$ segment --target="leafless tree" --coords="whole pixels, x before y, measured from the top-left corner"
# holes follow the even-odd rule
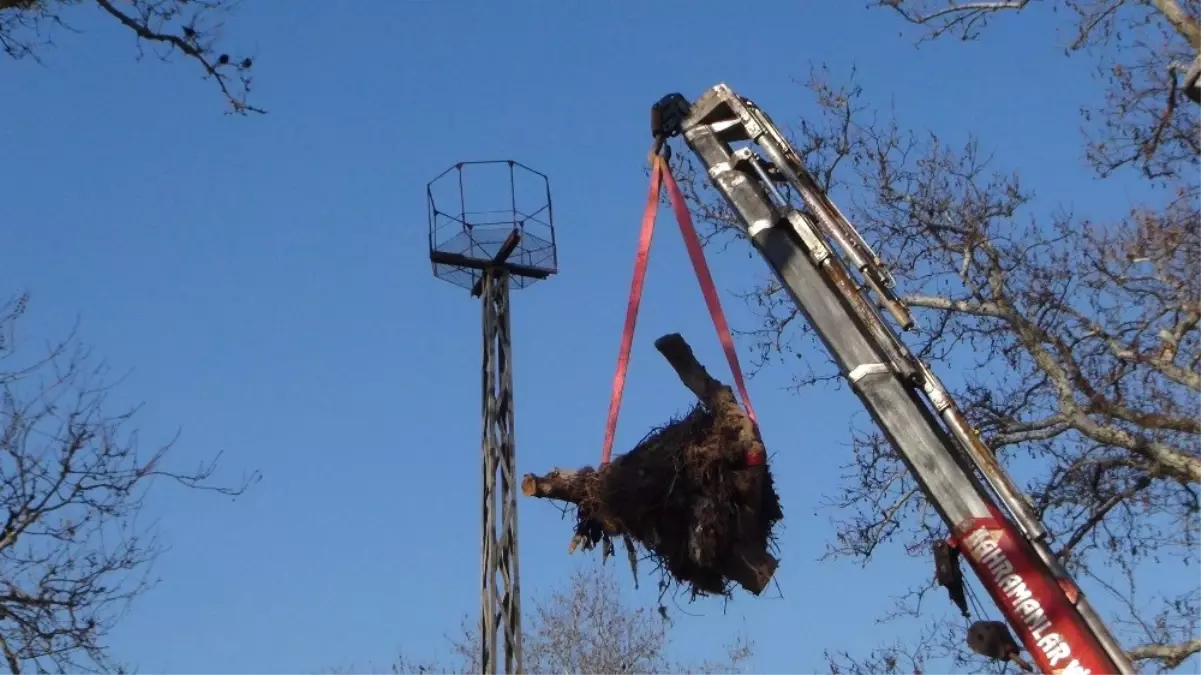
[[[720,658],[696,661],[677,661],[668,656],[673,621],[665,607],[631,605],[621,598],[621,588],[615,576],[602,564],[590,563],[578,570],[564,587],[526,605],[523,645],[524,671],[532,675],[641,673],[650,674],[669,673],[706,674],[743,672],[753,655],[753,643],[744,636],[736,636]],[[457,634],[449,639],[450,663],[402,657],[389,668],[392,673],[480,673],[478,627],[472,619],[466,618]]]
[[[879,5],[891,8],[922,31],[919,42],[954,35],[966,40],[976,39],[990,20],[1022,12],[1067,10],[1075,16],[1068,29],[1067,52],[1091,55],[1095,59],[1096,71],[1105,86],[1105,96],[1082,109],[1091,127],[1087,156],[1104,176],[1124,166],[1136,166],[1149,178],[1184,178],[1195,184],[1190,168],[1195,166],[1199,148],[1196,109],[1187,101],[1201,102],[1198,80],[1201,75],[1201,4],[1196,0],[1021,0],[979,2],[956,0],[878,0]]]
[[[1163,1],[1068,0],[1064,3],[1012,2],[882,2],[918,26],[924,40],[952,34],[971,40],[999,12],[1068,5],[1075,13],[1069,50],[1086,51],[1100,64],[1105,95],[1084,107],[1086,156],[1104,180],[1142,182],[1150,198],[1102,221],[1044,208],[1015,172],[999,171],[978,138],[954,146],[933,133],[907,132],[867,102],[855,81],[834,84],[825,69],[815,67],[808,84],[823,115],[796,124],[792,137],[806,161],[885,259],[894,263],[899,288],[922,322],[923,331],[905,338],[954,387],[959,403],[1004,464],[1021,465],[1025,491],[1053,534],[1058,554],[1093,596],[1108,596],[1126,610],[1108,618],[1134,660],[1168,671],[1201,651],[1201,591],[1193,581],[1177,587],[1150,569],[1169,560],[1196,562],[1201,476],[1201,312],[1198,108],[1182,90],[1185,66],[1196,58],[1198,4]],[[828,554],[869,560],[881,546],[902,546],[910,555],[929,556],[929,541],[947,533],[888,443],[865,424],[855,424],[846,482],[826,499],[839,523]],[[926,580],[918,579],[887,620],[918,621],[924,630],[917,642],[885,645],[871,655],[829,654],[835,672],[903,672],[992,667],[965,653],[961,620],[937,616],[948,603]],[[742,335],[757,356],[757,366],[798,362],[797,387],[836,382],[837,372],[821,350],[791,301],[770,278],[743,294],[763,322]],[[734,216],[687,157],[678,156],[679,179],[712,245],[742,236]]]
[[[223,19],[235,9],[240,0],[0,0],[0,49],[11,58],[40,60],[41,51],[53,45],[54,34],[58,31],[76,32],[69,19],[90,9],[128,29],[135,39],[139,59],[149,50],[160,59],[167,60],[180,53],[200,66],[205,78],[213,80],[235,114],[264,113],[265,111],[248,103],[252,82],[253,59],[248,55],[233,55],[220,47]]]
[[[76,339],[54,342],[45,353],[35,354],[16,331],[29,301],[23,294],[0,306],[0,523],[0,655],[10,672],[112,672],[121,668],[106,645],[106,637],[130,602],[153,585],[150,568],[163,549],[154,527],[138,523],[148,489],[161,478],[192,488],[237,496],[259,477],[255,474],[237,487],[221,487],[208,482],[215,465],[202,466],[192,473],[172,473],[164,466],[170,443],[145,456],[138,452],[136,431],[129,428],[137,409],[110,411],[106,400],[115,383],[102,364],[94,364]]]

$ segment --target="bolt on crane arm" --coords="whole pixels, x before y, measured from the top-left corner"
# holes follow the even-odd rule
[[[951,541],[969,562],[1043,673],[1135,673],[1132,663],[1047,546],[1047,530],[930,369],[906,347],[876,307],[882,307],[903,331],[915,325],[907,305],[894,293],[895,282],[887,267],[806,170],[800,157],[765,112],[724,84],[717,84],[690,105],[679,93],[666,96],[652,108],[652,131],[658,149],[667,138],[680,134],[707,171],[709,179],[739,218],[744,231],[836,361],[844,377],[903,460],[952,533]],[[808,214],[793,207],[776,186],[786,185],[805,202]]]

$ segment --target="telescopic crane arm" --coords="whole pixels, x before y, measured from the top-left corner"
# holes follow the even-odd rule
[[[907,348],[876,308],[881,306],[904,331],[915,325],[906,304],[894,292],[894,282],[884,263],[806,171],[800,157],[765,112],[721,83],[691,103],[676,93],[663,98],[651,111],[657,150],[665,138],[680,134],[707,171],[709,178],[740,219],[743,229],[828,349],[855,392],[904,461],[953,534],[947,541],[967,560],[1043,673],[1135,673],[1132,663],[1047,546],[1046,529],[930,369]],[[811,216],[791,205],[777,185],[789,186],[804,202]]]

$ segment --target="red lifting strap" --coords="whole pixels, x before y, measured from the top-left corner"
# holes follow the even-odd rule
[[[699,283],[735,381],[743,405],[752,423],[757,423],[726,319],[685,201],[664,159],[656,154],[653,164],[648,199],[643,218],[626,317],[614,380],[601,460],[601,466],[610,461],[619,411],[622,399],[632,343],[648,263],[662,182],[666,182],[671,203]],[[759,455],[747,457],[749,464],[762,464],[765,458]]]

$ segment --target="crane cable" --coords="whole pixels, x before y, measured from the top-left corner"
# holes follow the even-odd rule
[[[618,417],[623,395],[630,354],[649,258],[662,186],[666,183],[671,205],[709,311],[729,365],[743,406],[749,419],[757,425],[756,419],[727,322],[697,234],[683,196],[671,173],[667,160],[658,151],[663,144],[657,141],[651,155],[652,167],[648,199],[643,215],[624,327],[612,389],[610,405],[600,465],[610,462]],[[748,464],[762,464],[765,460],[762,454],[747,454]]]

